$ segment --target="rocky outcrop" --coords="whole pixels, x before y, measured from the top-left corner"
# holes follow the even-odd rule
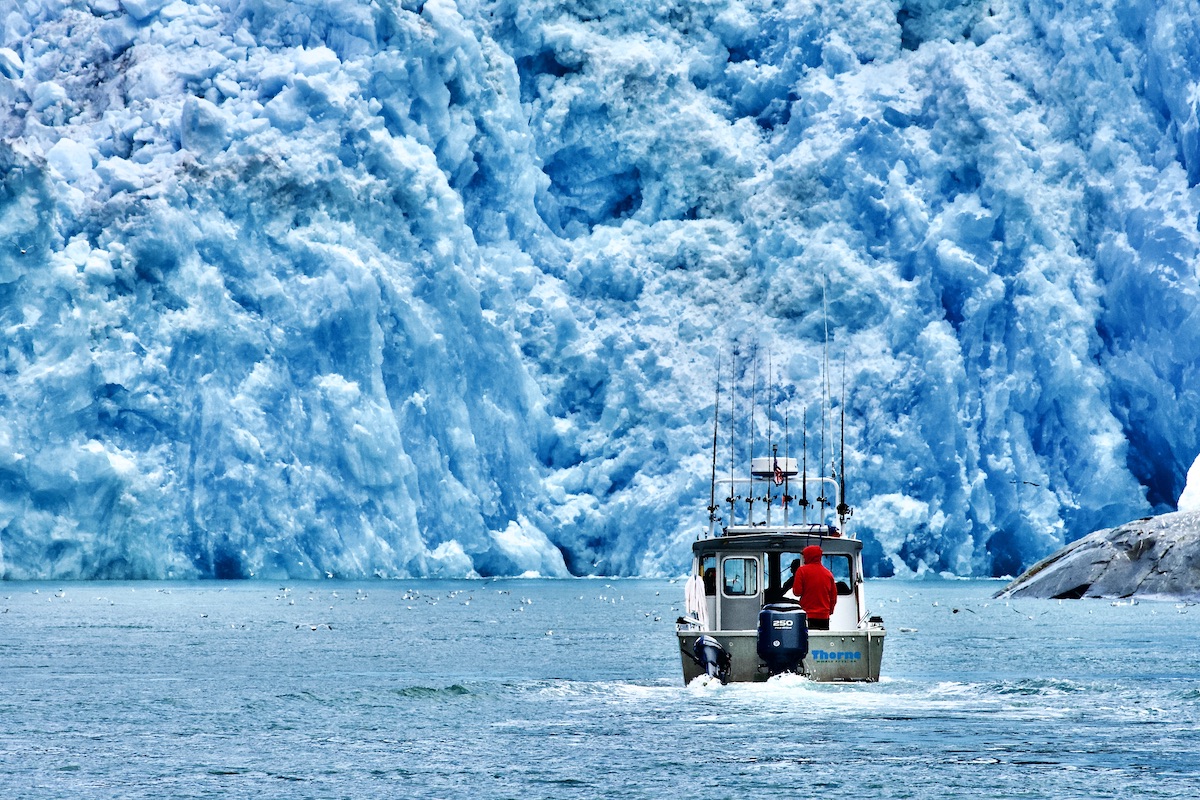
[[[1142,596],[1200,599],[1200,511],[1186,511],[1145,518],[1113,528],[1097,531],[1071,544],[1036,564],[997,593],[996,597],[1034,597],[1063,599]]]

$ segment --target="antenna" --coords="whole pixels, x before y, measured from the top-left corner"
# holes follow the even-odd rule
[[[716,376],[716,383],[714,407],[714,418],[712,452],[712,473],[710,487],[710,502],[708,508],[710,525],[709,532],[710,538],[713,534],[717,517],[715,513],[717,508],[715,500],[715,483],[717,448],[719,413],[720,360],[718,353]]]

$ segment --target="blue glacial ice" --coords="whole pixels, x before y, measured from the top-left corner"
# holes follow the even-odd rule
[[[0,5],[0,576],[11,578],[252,576],[678,574],[707,515],[715,365],[737,366],[744,451],[748,386],[765,383],[756,412],[758,446],[787,419],[793,456],[805,407],[816,426],[827,330],[834,414],[845,408],[848,497],[874,574],[1011,574],[1080,535],[1175,506],[1200,443],[1198,287],[1200,147],[1200,33],[1195,0],[1011,0],[461,0],[28,0]]]

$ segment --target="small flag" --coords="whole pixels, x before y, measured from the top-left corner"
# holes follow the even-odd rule
[[[784,475],[776,457],[774,460],[774,465],[773,469],[774,473],[773,478],[775,485],[782,485],[784,482]]]

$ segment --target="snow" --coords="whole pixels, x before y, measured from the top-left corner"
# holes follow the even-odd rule
[[[1196,457],[1187,473],[1186,484],[1178,499],[1177,507],[1180,512],[1190,511],[1200,511],[1200,457]]]
[[[714,368],[738,373],[738,457],[746,456],[748,395],[758,374],[758,446],[789,417],[791,451],[806,407],[812,463],[817,462],[825,323],[829,325],[834,413],[840,413],[844,359],[848,496],[873,574],[1011,575],[1087,532],[1174,508],[1200,443],[1197,303],[1200,41],[1191,0],[994,3],[980,0],[704,0],[700,2],[499,0],[209,0],[29,0],[0,14],[0,571],[7,578],[523,574],[679,574],[707,520]],[[729,382],[722,387],[720,466],[728,468]]]
[[[23,69],[23,65],[19,56],[11,48],[0,48],[0,75],[6,78],[13,79],[18,78]]]

